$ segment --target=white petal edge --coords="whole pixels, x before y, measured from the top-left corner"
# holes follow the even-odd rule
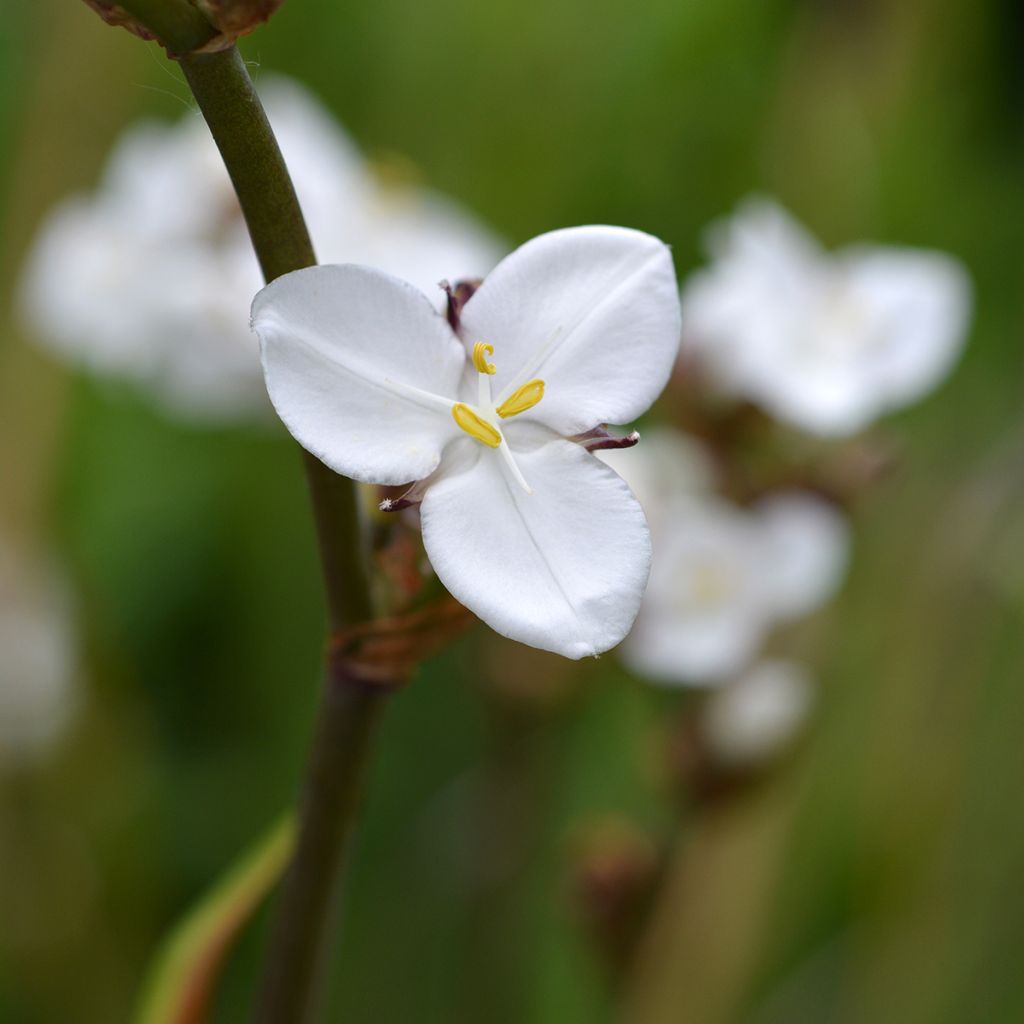
[[[715,468],[710,454],[696,438],[669,427],[654,427],[641,433],[639,443],[631,448],[600,450],[595,454],[625,480],[643,508],[652,532],[658,533],[673,501],[679,498],[709,493],[715,482]]]
[[[265,376],[270,399],[287,428],[300,444],[335,471],[365,483],[399,484],[422,478],[437,469],[444,445],[459,433],[450,412],[465,359],[463,348],[425,296],[406,282],[374,269],[352,265],[324,265],[281,276],[257,294],[252,306],[252,325],[260,341]]]
[[[515,456],[534,493],[528,496],[509,476],[500,458],[488,450],[469,471],[446,475],[427,491],[420,509],[425,549],[439,578],[452,594],[496,631],[512,639],[575,659],[598,654],[620,643],[634,622],[650,568],[650,537],[641,507],[620,477],[578,445],[558,438],[527,451],[515,450]]]
[[[909,248],[857,245],[843,250],[836,256],[846,275],[851,289],[872,310],[886,342],[880,349],[871,376],[884,411],[916,400],[935,387],[950,370],[964,347],[971,309],[971,282],[961,262],[942,252]]]
[[[647,233],[619,227],[588,226],[558,230],[536,237],[510,254],[490,273],[462,311],[460,334],[467,346],[481,340],[495,346],[494,361],[498,369],[492,383],[497,403],[526,381],[539,377],[546,382],[545,398],[524,416],[567,436],[603,423],[626,424],[640,415],[654,402],[666,384],[679,347],[680,323],[678,288],[670,251],[664,243]]]
[[[805,722],[812,707],[814,694],[810,678],[800,664],[778,659],[766,659],[751,667],[739,678],[715,692],[705,707],[702,720],[702,731],[715,756],[725,762],[739,767],[761,763],[780,753],[796,736]]]
[[[762,619],[739,606],[719,610],[714,614],[682,617],[671,614],[671,609],[645,602],[634,627],[620,649],[622,659],[631,671],[651,682],[659,685],[701,688],[718,686],[752,659],[764,640],[766,628]]]
[[[647,591],[635,626],[621,649],[623,659],[634,672],[655,682],[680,685],[714,685],[743,667],[757,651],[769,626],[759,576],[763,538],[757,524],[747,513],[720,499],[696,495],[674,499],[659,518],[660,527],[654,537],[654,563]],[[702,600],[698,592],[705,570],[711,568],[728,586],[718,594]]]
[[[774,621],[793,620],[810,613],[830,598],[842,582],[849,559],[850,533],[846,519],[835,507],[810,493],[794,491],[774,494],[759,501],[754,510],[765,532],[765,560],[760,577],[765,581],[766,610]]]

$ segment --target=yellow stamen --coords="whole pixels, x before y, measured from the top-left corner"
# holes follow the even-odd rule
[[[455,421],[460,428],[472,437],[483,444],[492,448],[498,448],[501,443],[501,435],[495,427],[482,418],[469,406],[463,403],[455,403],[452,408],[452,414]]]
[[[500,418],[508,418],[519,414],[531,408],[541,401],[544,395],[545,384],[543,380],[535,379],[521,386],[504,402],[496,410]]]
[[[496,373],[496,368],[495,364],[486,362],[486,355],[493,355],[494,351],[493,345],[481,342],[474,343],[472,361],[475,368],[479,373],[483,374],[492,375]]]

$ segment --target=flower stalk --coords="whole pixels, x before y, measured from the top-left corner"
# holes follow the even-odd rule
[[[354,677],[349,660],[331,659],[325,679],[301,802],[296,852],[284,882],[255,1020],[263,1024],[294,1024],[315,1019],[321,996],[347,848],[374,729],[390,687]],[[238,50],[233,47],[215,54],[185,54],[179,62],[220,151],[236,191],[266,280],[315,263],[315,256],[287,169]],[[331,636],[373,617],[374,610],[360,530],[354,483],[332,472],[306,452],[304,462],[315,517],[326,590]]]
[[[316,1019],[351,832],[374,731],[388,692],[406,676],[402,668],[375,665],[372,673],[361,672],[358,656],[329,656],[300,806],[296,850],[283,884],[256,1019],[261,1024],[300,1024]],[[271,129],[236,46],[209,53],[195,52],[217,34],[194,7],[176,0],[127,0],[121,5],[177,59],[227,167],[266,281],[315,263],[315,255],[290,177]],[[375,611],[359,519],[355,485],[304,452],[304,463],[315,519],[326,592],[329,627],[328,651],[337,651],[353,626],[373,620]]]

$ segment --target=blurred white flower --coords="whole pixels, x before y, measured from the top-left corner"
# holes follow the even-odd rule
[[[640,432],[637,447],[622,450],[610,449],[600,451],[600,458],[624,478],[643,508],[653,535],[658,536],[671,516],[672,503],[683,497],[701,497],[709,494],[715,483],[715,468],[707,451],[699,442],[678,431],[661,427]]]
[[[716,761],[734,768],[749,768],[765,762],[781,752],[798,734],[812,706],[813,692],[811,681],[801,666],[788,661],[767,659],[754,665],[737,679],[714,691],[703,708],[700,726],[704,740]]]
[[[27,261],[21,296],[24,316],[39,341],[71,362],[96,372],[138,380],[178,416],[212,420],[260,417],[269,411],[257,349],[248,324],[249,305],[262,280],[229,179],[203,120],[196,113],[174,124],[147,122],[129,128],[116,145],[96,194],[71,198],[56,208],[43,225]],[[442,304],[441,278],[482,277],[500,257],[502,246],[457,205],[425,189],[382,185],[330,116],[299,84],[272,78],[260,87],[322,262],[358,262],[378,266],[413,282]]]
[[[389,484],[417,481],[402,502],[419,502],[424,546],[438,577],[455,597],[502,635],[576,659],[617,645],[630,627],[641,599],[650,561],[650,539],[641,508],[621,479],[588,450],[597,426],[629,422],[644,412],[664,388],[677,354],[679,334],[678,292],[671,254],[660,240],[638,231],[599,225],[554,231],[529,241],[500,262],[450,323],[413,286],[365,266],[320,266],[285,275],[261,290],[253,304],[253,327],[260,339],[269,395],[294,438],[334,470],[363,482]]]
[[[52,570],[30,563],[11,544],[0,544],[0,769],[33,761],[46,754],[63,733],[77,709],[79,700],[76,672],[73,629],[67,593]]]
[[[825,601],[837,587],[846,568],[849,528],[840,513],[819,497],[797,490],[773,493],[746,510],[706,491],[709,471],[696,443],[671,430],[646,433],[628,461],[615,451],[600,453],[632,486],[652,524],[653,564],[647,591],[634,628],[621,647],[622,657],[636,673],[667,684],[710,684],[731,676],[751,660],[771,627],[804,616]]]
[[[714,226],[709,236],[710,267],[692,275],[683,290],[683,355],[696,358],[725,390],[753,401],[777,418],[819,435],[849,435],[885,413],[914,401],[936,386],[951,368],[964,343],[970,309],[970,284],[962,265],[948,254],[916,249],[859,244],[828,254],[780,206],[765,200],[747,200],[731,219]]]

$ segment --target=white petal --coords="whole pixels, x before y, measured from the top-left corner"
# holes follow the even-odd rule
[[[829,276],[823,277],[814,301],[802,312],[794,305],[792,321],[764,319],[773,336],[756,347],[762,358],[757,365],[747,360],[747,392],[776,416],[823,436],[844,436],[862,429],[882,414],[923,396],[948,372],[963,345],[970,303],[968,279],[958,263],[943,253],[861,246],[848,249],[829,260]]]
[[[690,276],[683,290],[682,305],[684,352],[697,354],[721,384],[736,392],[745,393],[751,381],[758,380],[762,366],[772,366],[776,337],[791,331],[794,319],[805,317],[819,289],[826,257],[812,237],[779,205],[767,199],[749,199],[729,218],[712,225],[707,234],[706,248],[713,260],[712,266]]]
[[[656,681],[671,683],[710,683],[736,672],[755,652],[768,626],[761,578],[763,539],[756,521],[744,511],[712,498],[690,498],[674,502],[660,519],[661,526],[654,538],[654,559],[650,582],[637,622],[622,649],[623,657],[633,670]]]
[[[696,439],[671,428],[656,428],[642,432],[639,443],[632,448],[598,451],[597,456],[622,476],[640,502],[653,532],[658,533],[664,519],[675,499],[706,493],[712,488],[715,475],[713,463],[709,454]]]
[[[715,263],[689,280],[683,296],[684,351],[698,357],[715,379],[729,391],[750,398],[778,418],[822,436],[845,436],[864,428],[879,415],[922,396],[947,373],[963,344],[970,303],[970,287],[960,263],[941,253],[862,245],[827,255],[783,210],[762,204],[744,208],[718,234],[712,248]]]
[[[712,227],[707,242],[709,251],[717,259],[729,257],[741,258],[750,262],[764,260],[778,272],[796,273],[815,264],[824,253],[817,241],[786,209],[773,199],[762,196],[752,196],[741,202],[730,219]]]
[[[810,679],[800,666],[783,660],[765,660],[754,666],[741,677],[713,694],[704,711],[701,729],[716,758],[736,766],[746,766],[766,760],[779,752],[797,733],[810,711],[813,695]]]
[[[445,443],[459,433],[450,412],[466,356],[445,322],[414,287],[379,271],[357,266],[321,266],[286,274],[258,293],[253,304],[253,327],[260,339],[268,391],[278,413],[297,441],[336,471],[364,482],[397,484],[425,477],[437,468]]]
[[[22,308],[39,341],[64,358],[95,371],[137,380],[173,413],[191,419],[272,421],[256,341],[248,327],[248,309],[262,279],[222,160],[200,115],[192,112],[173,124],[145,121],[126,129],[111,153],[100,186],[92,195],[61,204],[43,223],[31,252],[22,287]],[[416,187],[403,191],[403,202],[388,204],[367,164],[324,107],[299,84],[268,75],[259,84],[322,260],[373,263],[415,284],[422,280],[440,310],[444,295],[435,285],[442,278],[486,273],[500,250],[481,227],[458,208]]]
[[[811,494],[791,492],[769,496],[759,502],[755,510],[765,530],[765,560],[762,570],[767,608],[773,619],[780,620],[797,618],[815,609],[835,592],[845,573],[849,551],[849,529],[845,519],[833,506]]]
[[[872,382],[885,410],[914,400],[928,392],[947,374],[963,347],[972,298],[969,280],[961,264],[946,254],[922,250],[860,246],[838,253],[839,262],[844,266],[850,291],[871,310],[873,335],[871,371]]]
[[[484,277],[507,250],[468,212],[449,199],[429,190],[391,187],[378,187],[366,211],[367,229],[359,240],[347,238],[349,260],[379,267],[409,282],[424,292],[436,308],[443,309],[446,303],[445,295],[439,285],[442,280],[456,281]],[[358,244],[358,254],[354,254],[353,244]]]
[[[717,684],[743,667],[757,651],[765,634],[764,622],[740,605],[726,606],[707,613],[698,612],[676,617],[664,606],[644,603],[633,630],[621,648],[622,658],[633,672],[653,682],[670,685],[704,686]]]
[[[480,340],[494,345],[497,373],[492,382],[497,403],[518,386],[537,377],[547,382],[544,400],[524,415],[566,435],[581,432],[601,423],[625,424],[644,412],[664,388],[679,345],[679,303],[670,250],[655,237],[625,228],[594,226],[555,231],[535,238],[512,253],[494,269],[463,309],[460,333],[468,347]]]
[[[534,491],[528,496],[509,476],[498,454],[487,450],[470,470],[446,476],[428,490],[421,507],[424,545],[436,572],[450,592],[500,634],[574,659],[597,654],[619,643],[634,621],[650,566],[650,540],[642,511],[622,479],[575,443],[556,438],[525,451],[510,431],[515,458]]]
[[[362,237],[366,226],[362,218],[362,209],[372,201],[374,182],[361,153],[331,113],[312,92],[298,82],[279,75],[268,75],[261,78],[259,90],[311,231],[319,262],[367,262],[352,252],[351,245]],[[328,252],[327,245],[339,236],[348,240],[348,246]]]

